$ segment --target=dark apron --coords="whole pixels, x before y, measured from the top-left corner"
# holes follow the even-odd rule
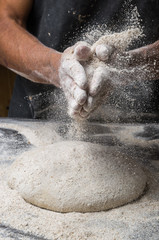
[[[135,43],[131,48],[136,48],[144,45],[152,43],[159,39],[159,0],[138,0],[125,4],[126,7],[123,8],[124,0],[48,0],[35,0],[28,21],[27,27],[28,31],[38,38],[43,44],[58,51],[62,51],[69,46],[73,44],[78,40],[81,39],[81,35],[88,26],[99,25],[103,23],[107,23],[107,28],[113,31],[121,31],[125,20],[127,11],[122,10],[126,8],[131,12],[131,8],[130,5],[137,6],[142,20],[142,24],[144,27],[144,32],[146,36],[143,41]],[[17,76],[9,111],[9,117],[13,117],[41,119],[56,118],[54,115],[59,106],[58,97],[57,98],[58,92],[54,86],[34,83],[20,76]],[[146,82],[146,87],[151,94],[143,94],[143,86],[139,84],[136,86],[126,86],[123,90],[125,94],[114,93],[109,100],[109,104],[115,108],[122,110],[123,109],[127,111],[134,111],[138,114],[145,112],[150,113],[159,113],[159,81],[150,82]],[[61,95],[59,92],[59,99]],[[59,113],[57,112],[57,117]]]

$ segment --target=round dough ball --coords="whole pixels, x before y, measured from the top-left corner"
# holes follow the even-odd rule
[[[102,146],[97,144],[77,141],[66,141],[64,142],[59,142],[52,145],[42,147],[22,154],[13,164],[10,171],[8,183],[11,188],[16,189],[25,200],[37,206],[59,212],[89,212],[105,210],[123,205],[136,199],[142,194],[146,184],[146,177],[142,169],[133,161],[124,157],[124,155],[110,151],[109,147]]]

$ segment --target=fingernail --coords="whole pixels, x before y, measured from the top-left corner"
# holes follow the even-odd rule
[[[88,59],[92,54],[90,47],[86,46],[80,46],[80,45],[76,47],[74,51],[74,54],[77,60],[80,61],[84,61],[88,60]]]

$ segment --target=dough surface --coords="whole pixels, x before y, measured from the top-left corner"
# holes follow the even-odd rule
[[[63,141],[65,142],[60,142],[23,153],[13,164],[10,169],[8,183],[11,188],[16,189],[23,198],[34,205],[44,208],[59,212],[89,212],[106,210],[123,205],[136,199],[142,194],[146,184],[146,177],[144,172],[136,162],[126,158],[119,152],[110,151],[109,147],[91,143],[76,141]]]

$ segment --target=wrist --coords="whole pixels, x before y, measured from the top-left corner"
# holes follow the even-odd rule
[[[49,60],[50,64],[49,64],[51,68],[51,75],[52,85],[53,83],[56,87],[60,87],[59,69],[60,68],[62,53],[55,50],[51,49],[50,59]]]

